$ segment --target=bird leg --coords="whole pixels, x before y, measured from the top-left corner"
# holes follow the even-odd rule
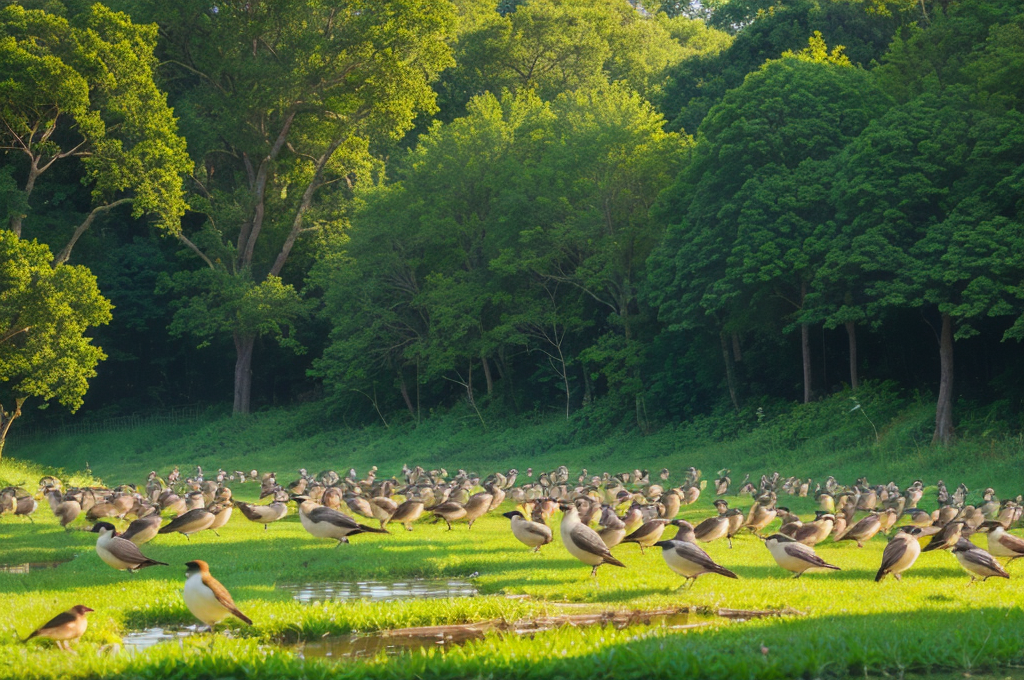
[[[731,536],[727,536],[728,544],[729,548],[732,549],[733,547],[732,538]]]
[[[215,529],[211,529],[215,534],[219,539],[219,534]]]
[[[592,570],[591,575],[591,577],[595,577],[597,572],[598,568],[600,565],[595,565]]]
[[[539,546],[535,546],[531,552],[538,553],[540,552],[540,548],[541,546],[537,545]]]
[[[640,549],[642,555],[645,554],[645,549],[643,545],[638,543],[638,545]]]
[[[449,531],[453,530],[452,529],[451,523],[447,520],[445,520],[445,521],[447,525],[447,530]]]
[[[902,577],[901,573],[894,573],[893,575],[896,581],[901,582],[902,578]]]
[[[412,527],[410,524],[406,524],[405,527],[407,531],[413,531]]]
[[[791,578],[796,579],[800,578],[803,574],[805,572],[798,572]]]

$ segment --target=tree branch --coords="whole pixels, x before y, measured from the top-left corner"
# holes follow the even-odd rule
[[[94,208],[86,218],[76,229],[69,241],[58,255],[53,262],[54,267],[67,262],[70,257],[72,249],[80,238],[88,229],[98,215],[132,201],[130,198],[123,198],[111,203]]]

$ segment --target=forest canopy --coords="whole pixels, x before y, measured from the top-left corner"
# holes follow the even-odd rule
[[[872,379],[931,394],[936,404],[935,443],[955,438],[957,403],[993,403],[1008,422],[1021,416],[1024,321],[1024,8],[1017,0],[808,0],[639,3],[622,0],[268,0],[261,2],[0,1],[0,229],[10,252],[23,246],[74,280],[94,306],[73,328],[85,358],[66,391],[3,384],[19,400],[52,398],[77,408],[91,379],[84,409],[108,414],[191,403],[230,403],[238,415],[270,405],[320,398],[325,414],[352,424],[419,422],[437,410],[462,409],[482,428],[495,418],[548,414],[593,426],[651,431],[666,423],[777,402],[809,402]],[[5,312],[0,327],[0,367],[38,341]],[[58,417],[36,410],[27,419]]]

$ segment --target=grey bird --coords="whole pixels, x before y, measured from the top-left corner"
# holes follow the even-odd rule
[[[575,505],[569,504],[564,504],[560,506],[564,512],[560,527],[561,540],[569,553],[585,564],[592,566],[591,577],[596,575],[598,567],[605,563],[620,567],[626,566],[613,556],[596,531],[580,522],[578,511]]]
[[[637,543],[640,548],[642,554],[644,554],[646,548],[651,547],[660,540],[666,526],[671,520],[656,518],[645,522],[633,532],[623,538],[622,543]]]
[[[553,534],[550,528],[543,524],[529,520],[519,511],[511,511],[503,514],[511,520],[511,529],[515,538],[525,545],[531,548],[533,552],[539,552],[542,546],[552,542]]]
[[[422,514],[424,510],[424,504],[422,500],[411,498],[398,505],[391,518],[392,522],[401,524],[405,527],[407,531],[412,531],[412,525]]]
[[[971,574],[971,584],[980,578],[983,582],[991,577],[999,577],[1009,579],[1009,575],[990,553],[976,546],[967,539],[961,539],[951,550],[963,568]]]
[[[903,527],[887,544],[883,552],[882,563],[875,577],[876,582],[882,581],[890,572],[896,580],[901,581],[902,573],[909,569],[916,561],[921,552],[921,547],[918,540],[923,530],[919,527]]]
[[[827,563],[815,553],[813,548],[799,543],[784,535],[776,533],[764,540],[766,546],[777,563],[785,569],[794,573],[794,578],[798,578],[811,569],[823,569],[840,570],[840,567]]]
[[[121,535],[121,538],[128,540],[138,546],[142,545],[153,539],[158,533],[162,520],[159,514],[154,514],[134,520]]]
[[[699,576],[708,573],[713,573],[734,579],[739,578],[735,573],[715,563],[694,541],[694,530],[691,524],[683,520],[676,520],[675,524],[679,529],[675,538],[655,543],[654,546],[663,548],[662,556],[669,568],[676,573],[684,577],[683,587],[694,584]]]
[[[854,540],[859,548],[863,547],[863,543],[874,537],[881,529],[881,522],[878,513],[872,513],[851,526],[840,536],[836,537],[835,542],[849,540]]]
[[[961,539],[964,525],[963,521],[952,521],[944,525],[941,530],[934,534],[928,544],[923,548],[922,552],[929,552],[935,550],[946,550],[954,548]]]
[[[135,544],[118,536],[113,525],[106,522],[98,522],[93,526],[92,531],[99,534],[96,545],[96,551],[101,560],[115,569],[133,571],[152,566],[168,566],[165,563],[153,560],[144,556]]]
[[[215,515],[204,507],[199,507],[188,511],[171,520],[168,524],[162,527],[158,530],[158,534],[181,533],[190,541],[190,535],[210,528],[216,519]]]

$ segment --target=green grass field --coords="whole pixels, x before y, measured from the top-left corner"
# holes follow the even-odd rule
[[[851,543],[822,543],[817,552],[844,570],[794,579],[775,564],[760,540],[744,533],[730,550],[723,541],[706,546],[712,557],[741,576],[737,581],[706,575],[685,592],[656,549],[642,555],[634,544],[613,550],[628,568],[602,567],[596,579],[564,550],[558,537],[537,556],[514,540],[500,511],[481,519],[471,531],[420,522],[411,534],[396,526],[390,535],[364,535],[339,548],[305,534],[294,513],[265,532],[237,512],[219,536],[162,536],[143,547],[147,556],[172,564],[132,574],[113,571],[94,554],[95,533],[62,531],[43,500],[34,525],[18,517],[0,516],[0,564],[69,560],[57,568],[0,576],[0,678],[457,678],[809,678],[993,673],[992,678],[1021,677],[1024,659],[1024,560],[1010,566],[1011,579],[974,584],[949,552],[924,554],[902,581],[873,582],[886,539],[879,535],[861,550]],[[980,432],[947,449],[927,447],[930,407],[916,402],[889,409],[866,392],[859,396],[880,429],[878,439],[843,394],[737,433],[718,432],[711,421],[664,429],[650,436],[588,436],[585,424],[540,418],[513,428],[491,423],[487,431],[453,414],[408,427],[349,429],[324,423],[312,407],[267,412],[245,420],[212,417],[194,428],[153,427],[66,439],[13,439],[0,466],[0,485],[23,484],[33,490],[40,476],[56,468],[69,482],[141,483],[151,468],[166,473],[172,466],[277,471],[283,483],[295,478],[297,468],[365,471],[373,463],[384,476],[398,473],[403,463],[468,469],[483,474],[512,467],[546,470],[562,464],[596,473],[667,466],[678,477],[692,463],[711,477],[721,467],[731,467],[734,481],[772,471],[821,479],[831,472],[844,484],[866,474],[872,483],[967,482],[974,501],[988,484],[1004,498],[1024,491],[1022,440]],[[358,660],[302,659],[302,643],[328,636],[417,626],[525,619],[593,611],[671,608],[795,609],[803,614],[738,622],[697,613],[688,620],[703,625],[682,631],[659,626],[561,628],[528,636],[494,632],[460,646]],[[186,560],[205,559],[255,625],[232,620],[218,636],[196,635],[131,654],[117,651],[123,635],[155,627],[180,627],[195,623],[180,597]],[[278,584],[436,577],[465,578],[474,573],[478,597],[306,603],[296,601]],[[72,656],[44,641],[18,642],[36,626],[76,603],[93,607],[89,631]],[[714,513],[708,493],[680,514],[694,523]],[[779,502],[810,518],[813,500],[783,497]],[[257,485],[234,486],[236,498],[253,500]],[[730,495],[731,505],[746,508],[751,500]],[[922,506],[934,507],[934,487],[930,486]]]
[[[21,574],[0,574],[0,592],[9,614],[0,621],[0,675],[13,678],[104,677],[569,677],[626,677],[787,678],[940,671],[1012,673],[1024,660],[1024,564],[1011,565],[1012,580],[995,579],[971,586],[952,554],[924,554],[902,582],[873,583],[885,541],[879,536],[861,550],[850,544],[818,546],[822,557],[844,568],[842,572],[810,574],[796,581],[776,566],[758,538],[743,535],[730,550],[724,541],[711,544],[707,552],[741,577],[735,581],[707,575],[688,591],[676,591],[682,580],[668,570],[657,549],[642,555],[634,544],[614,549],[627,568],[601,567],[597,578],[567,554],[558,539],[535,556],[514,540],[503,517],[495,513],[479,521],[472,531],[421,522],[411,534],[396,526],[391,535],[361,535],[339,548],[305,534],[294,513],[265,532],[236,513],[219,538],[208,532],[192,538],[161,536],[143,548],[148,556],[172,564],[132,574],[113,571],[93,552],[95,533],[62,531],[46,507],[40,507],[35,524],[8,515],[0,519],[1,563],[71,560],[56,568]],[[596,611],[666,607],[761,609],[795,608],[805,615],[738,622],[695,616],[708,626],[682,631],[640,626],[618,630],[608,627],[564,628],[527,637],[494,633],[443,653],[434,649],[363,661],[302,660],[294,642],[359,631]],[[199,635],[134,654],[116,651],[122,635],[140,629],[194,624],[181,598],[185,560],[204,558],[256,625],[231,620],[228,635]],[[475,572],[479,597],[391,602],[296,603],[277,583],[445,576],[465,577]],[[96,609],[76,655],[63,654],[46,641],[17,642],[35,626],[76,603]],[[24,482],[41,470],[7,460],[0,467],[0,479]],[[693,522],[714,513],[707,495],[681,514]],[[814,501],[788,498],[790,507],[810,516]],[[256,486],[237,488],[239,497],[251,496]],[[750,499],[729,498],[736,507],[746,507]]]

